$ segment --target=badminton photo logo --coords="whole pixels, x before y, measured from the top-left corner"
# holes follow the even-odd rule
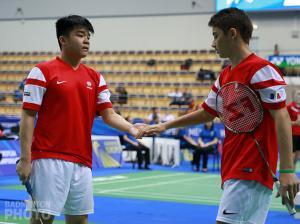
[[[23,202],[19,201],[6,201],[5,204],[4,215],[6,220],[11,219],[17,220],[21,220],[24,218],[29,219],[30,217],[30,213],[25,211],[25,205]]]
[[[26,208],[27,206],[32,207],[33,205],[31,200],[26,200],[24,204],[24,201],[6,201],[4,207],[5,207],[4,212],[4,216],[5,220],[20,220],[27,219],[27,221],[30,217],[31,216],[30,211],[27,211]],[[44,201],[36,201],[36,204],[39,206],[45,206],[50,207],[50,202]],[[46,220],[50,218],[51,217],[47,214],[40,213],[43,215],[43,220]]]

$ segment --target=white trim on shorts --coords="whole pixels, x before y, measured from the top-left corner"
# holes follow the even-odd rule
[[[265,223],[271,200],[272,196],[272,191],[268,188],[256,181],[252,180],[245,180],[231,179],[224,182],[224,189],[223,193],[218,210],[217,221],[220,221],[232,224],[261,224]]]
[[[80,164],[57,159],[37,159],[32,162],[32,171],[30,177],[30,182],[32,186],[33,194],[37,203],[38,212],[58,216],[62,213],[69,215],[85,215],[94,213],[93,188],[92,183],[92,173],[90,168]],[[26,204],[26,211],[35,211],[35,209],[30,202]]]

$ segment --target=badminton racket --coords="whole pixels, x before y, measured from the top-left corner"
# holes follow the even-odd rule
[[[33,192],[32,187],[28,179],[27,179],[24,185],[25,185],[26,190],[27,192],[30,196],[32,200],[32,203],[35,209],[36,213],[36,215],[40,215],[39,214],[36,201],[33,195]],[[43,222],[41,218],[39,217],[40,224],[43,224]],[[19,160],[15,163],[18,164]]]
[[[28,179],[25,183],[25,186],[28,193],[31,197],[32,201],[33,204],[37,214],[35,215],[39,215],[39,214],[36,201],[33,195],[33,193],[31,185]],[[42,220],[39,216],[39,220],[41,224],[43,224]]]

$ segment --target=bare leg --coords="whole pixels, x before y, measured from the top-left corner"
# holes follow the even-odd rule
[[[88,224],[88,215],[65,215],[66,224]]]

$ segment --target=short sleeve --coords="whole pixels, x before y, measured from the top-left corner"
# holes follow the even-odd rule
[[[109,108],[112,108],[112,104],[110,100],[110,97],[111,95],[107,87],[107,85],[102,75],[100,74],[99,73],[100,79],[97,91],[97,111]]]
[[[23,97],[23,108],[26,109],[30,109],[38,111],[39,110],[42,103],[43,97],[46,91],[46,80],[44,75],[40,68],[36,67],[34,67],[30,72],[25,82]]]
[[[262,103],[263,107],[267,109],[278,109],[282,108],[286,106],[286,95],[285,86],[286,84],[283,78],[275,68],[270,65],[267,65],[259,70],[253,75],[251,80],[250,83],[253,89],[257,91],[259,93]]]
[[[206,110],[208,112],[214,116],[219,116],[217,115],[216,106],[216,99],[217,93],[220,88],[219,78],[218,77],[211,89],[205,101],[202,105],[202,108]]]

